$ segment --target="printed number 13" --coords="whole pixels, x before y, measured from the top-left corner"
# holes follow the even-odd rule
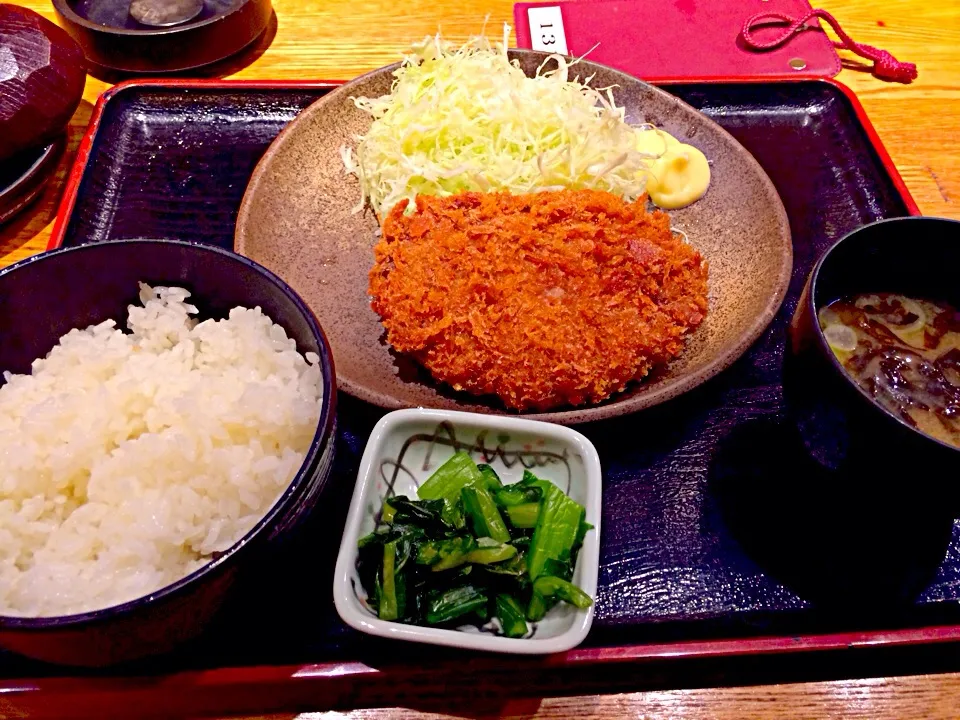
[[[556,43],[555,35],[551,34],[549,36],[545,33],[541,35],[541,43],[544,45],[551,45]],[[552,23],[548,24],[541,24],[540,29],[542,30],[546,28],[552,28]]]

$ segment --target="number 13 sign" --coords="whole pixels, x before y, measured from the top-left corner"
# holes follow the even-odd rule
[[[568,52],[560,6],[553,6],[549,7],[532,7],[527,9],[532,49],[562,54],[566,55]]]

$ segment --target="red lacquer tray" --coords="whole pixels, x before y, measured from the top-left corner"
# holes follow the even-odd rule
[[[778,318],[744,358],[706,386],[657,410],[581,428],[598,446],[604,467],[604,509],[600,585],[594,629],[585,645],[564,655],[523,659],[462,653],[369,639],[345,628],[331,608],[332,566],[360,452],[380,410],[344,398],[334,491],[306,539],[247,589],[208,633],[173,656],[122,669],[75,672],[0,655],[0,688],[4,708],[52,716],[155,716],[243,713],[385,704],[417,704],[436,697],[456,697],[465,703],[504,697],[677,683],[675,669],[682,666],[683,683],[729,681],[732,667],[748,668],[749,679],[762,681],[773,666],[811,675],[798,656],[816,657],[816,667],[852,667],[854,653],[840,653],[842,662],[823,660],[834,651],[925,645],[960,639],[959,542],[955,531],[909,603],[894,613],[825,611],[803,595],[805,577],[785,572],[756,548],[769,538],[728,510],[731,498],[717,479],[743,459],[727,451],[728,439],[762,426],[772,433],[780,416],[780,362],[785,324],[805,276],[818,254],[839,236],[868,221],[919,212],[853,93],[833,80],[794,79],[758,82],[659,83],[728,128],[757,158],[776,184],[790,216],[795,245],[795,267],[790,292]],[[183,237],[230,247],[237,209],[252,168],[284,124],[337,83],[175,80],[125,83],[103,94],[70,175],[50,247],[133,237]]]

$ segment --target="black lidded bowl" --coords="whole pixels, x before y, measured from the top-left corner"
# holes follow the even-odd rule
[[[130,1],[124,0],[53,0],[53,6],[60,24],[81,47],[88,60],[96,66],[116,71],[135,73],[165,73],[186,71],[208,65],[234,55],[250,45],[269,28],[273,12],[271,0],[205,0],[202,12],[194,19],[168,27],[155,27],[139,24],[129,15]],[[158,2],[161,7],[172,3]]]
[[[259,307],[295,340],[299,353],[314,352],[319,356],[324,388],[320,420],[303,465],[278,501],[247,535],[218,558],[175,583],[141,598],[105,609],[64,617],[30,618],[0,616],[0,645],[16,652],[50,662],[73,665],[102,666],[168,651],[201,631],[226,599],[240,572],[291,534],[315,505],[330,476],[334,455],[336,390],[333,358],[328,343],[312,312],[284,282],[254,262],[219,248],[169,240],[123,240],[61,249],[37,255],[0,271],[0,370],[27,374],[34,359],[45,356],[64,333],[112,318],[123,328],[127,306],[138,301],[138,282],[186,287],[202,318],[223,317],[235,306]]]
[[[59,161],[67,144],[67,134],[63,133],[43,147],[27,149],[10,158],[0,161],[0,225],[10,221],[38,198],[55,172]]]
[[[835,300],[860,294],[890,292],[920,299],[945,302],[960,308],[960,221],[928,217],[909,217],[884,220],[864,226],[843,237],[821,256],[811,272],[792,319],[784,369],[784,391],[787,405],[809,455],[824,469],[844,478],[844,482],[901,492],[907,488],[940,492],[956,484],[955,477],[960,467],[960,450],[922,433],[879,404],[847,374],[829,346],[816,320],[818,311]]]

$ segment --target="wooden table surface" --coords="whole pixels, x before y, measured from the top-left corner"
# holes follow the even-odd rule
[[[522,700],[503,703],[493,715],[460,706],[447,710],[414,711],[400,708],[305,713],[298,715],[269,715],[245,720],[440,720],[502,718],[517,720],[576,718],[583,720],[652,720],[656,718],[687,720],[706,718],[713,720],[745,720],[775,718],[798,720],[832,718],[875,720],[882,718],[957,718],[960,710],[960,673],[931,676],[853,680],[842,683],[828,682],[778,685],[771,687],[742,687],[655,691],[635,693]]]
[[[923,214],[960,218],[960,4],[951,0],[826,0],[816,5],[831,11],[856,40],[891,51],[898,59],[918,63],[919,79],[908,86],[880,81],[863,70],[854,56],[844,53],[845,67],[838,80],[854,88]],[[723,687],[723,678],[707,687],[675,690],[657,689],[634,693],[509,701],[494,710],[453,705],[426,713],[392,709],[310,714],[316,720],[462,716],[559,717],[574,715],[585,718],[666,717],[675,718],[836,717],[960,717],[960,673],[930,672],[899,666],[894,670],[900,676],[884,677],[883,668],[869,670],[870,678]],[[455,41],[479,31],[486,15],[491,29],[512,18],[512,0],[466,0],[444,3],[425,0],[273,0],[278,22],[256,46],[205,74],[241,78],[346,79],[394,61],[409,42],[440,30]],[[0,231],[0,267],[43,250],[47,244],[66,172],[98,96],[110,84],[89,76],[82,103],[71,123],[69,149],[55,180],[34,207]],[[53,19],[52,6],[45,0],[20,0],[24,4]]]

